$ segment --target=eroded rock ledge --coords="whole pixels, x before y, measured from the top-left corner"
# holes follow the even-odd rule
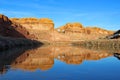
[[[113,34],[113,31],[111,31],[103,29],[96,27],[84,27],[81,23],[75,22],[77,23],[68,23],[63,26],[62,26],[58,28],[54,28],[54,23],[51,19],[45,18],[40,18],[42,19],[38,18],[13,18],[7,19],[9,18],[3,15],[0,15],[1,16],[0,19],[0,35],[12,37],[23,38],[33,39],[39,41],[53,42],[58,41],[73,41],[90,40],[97,39],[106,37],[107,36]]]
[[[15,47],[20,46],[30,46],[42,44],[42,43],[39,42],[35,40],[29,40],[32,39],[34,38],[34,35],[29,34],[29,32],[21,25],[17,23],[13,22],[7,17],[1,14],[0,15],[0,50],[5,50],[6,49]]]
[[[11,18],[10,20],[13,22],[19,23],[20,24],[26,28],[27,29],[32,30],[30,29],[35,30],[54,30],[54,24],[52,20],[47,18],[43,18],[39,19],[35,18]]]
[[[33,35],[29,35],[29,33],[21,24],[17,23],[11,21],[8,17],[1,14],[0,15],[0,35],[2,36],[16,38],[30,38],[35,37]]]

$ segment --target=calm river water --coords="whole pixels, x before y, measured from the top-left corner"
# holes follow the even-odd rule
[[[27,50],[24,48],[16,48],[11,50],[3,51],[0,52],[0,80],[120,80],[120,62],[119,57],[120,51],[119,49],[115,50],[111,50],[91,49],[78,47],[68,46],[43,46],[36,49],[28,50]]]

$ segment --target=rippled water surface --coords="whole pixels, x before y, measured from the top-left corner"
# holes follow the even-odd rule
[[[10,50],[0,52],[0,80],[120,80],[120,76],[119,78],[120,72],[120,62],[119,57],[120,51],[119,49],[115,50],[109,49],[111,50],[101,49],[93,49],[77,47],[69,46],[44,46],[36,49],[28,50],[27,50],[24,48],[18,48]]]

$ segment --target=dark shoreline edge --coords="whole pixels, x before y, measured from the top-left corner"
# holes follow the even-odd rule
[[[24,38],[17,38],[5,37],[1,37],[0,35],[0,51],[10,49],[17,47],[23,47],[27,46],[25,47],[29,46],[34,47],[35,46],[39,46],[43,45],[43,43],[38,41]]]
[[[73,42],[72,44],[73,46],[82,47],[90,49],[103,50],[116,50],[116,51],[120,50],[120,40],[118,39],[108,39],[110,40],[106,39],[99,39],[97,40],[89,40],[77,42]]]

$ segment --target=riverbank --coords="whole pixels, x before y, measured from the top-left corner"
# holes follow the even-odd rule
[[[88,40],[84,41],[74,42],[72,44],[73,46],[82,47],[90,49],[99,50],[109,50],[110,52],[115,51],[119,51],[120,49],[120,40],[118,39],[108,39],[110,40],[106,39],[100,39],[98,40]]]
[[[33,46],[37,45],[37,46],[42,45],[44,44],[35,40],[33,40],[22,38],[17,38],[5,37],[1,37],[0,35],[0,50],[5,50],[17,47],[29,46]]]

